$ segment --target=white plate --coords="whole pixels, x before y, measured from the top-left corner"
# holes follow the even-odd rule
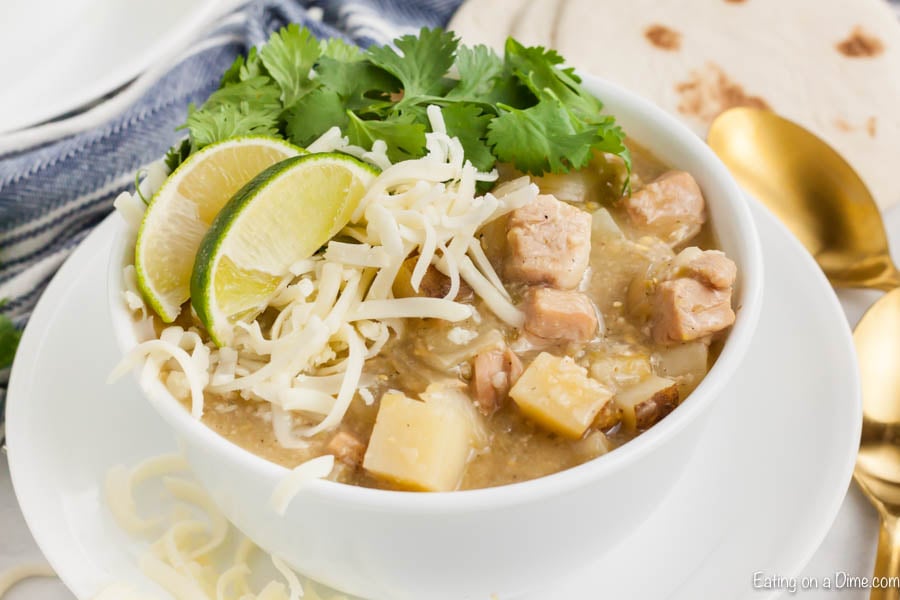
[[[4,78],[4,88],[0,100],[0,134],[16,130],[48,120],[79,108],[125,84],[147,68],[187,43],[204,25],[238,3],[232,0],[3,0],[0,21],[0,70]]]
[[[529,598],[653,598],[766,598],[767,594],[752,590],[752,575],[756,570],[786,576],[797,574],[819,545],[837,513],[850,478],[860,429],[860,404],[856,362],[845,317],[828,284],[807,254],[767,212],[753,204],[766,255],[766,298],[757,336],[745,364],[717,406],[692,464],[665,503],[625,542],[592,568]],[[118,530],[103,505],[99,484],[109,467],[175,449],[174,438],[128,380],[109,387],[103,382],[118,358],[106,312],[104,273],[113,231],[108,220],[86,240],[48,287],[25,332],[9,388],[7,419],[10,467],[16,492],[31,531],[54,568],[79,598],[85,600],[110,581],[131,581],[149,586],[134,564],[141,547]],[[615,514],[585,517],[615,519]]]

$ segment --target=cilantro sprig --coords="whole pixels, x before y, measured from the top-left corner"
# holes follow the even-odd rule
[[[10,319],[4,315],[0,315],[0,369],[3,369],[11,365],[22,333],[17,329]],[[0,301],[0,309],[5,304],[5,300]]]
[[[480,170],[489,170],[498,161],[511,163],[519,170],[536,175],[584,168],[597,150],[619,155],[630,169],[630,159],[623,132],[612,117],[602,114],[603,103],[583,88],[580,79],[557,52],[539,47],[526,47],[510,37],[502,57],[486,46],[465,47],[450,31],[423,28],[418,35],[401,36],[390,46],[372,47],[364,51],[338,40],[317,41],[308,30],[293,24],[275,33],[265,45],[237,58],[224,75],[219,89],[199,108],[191,106],[185,125],[190,139],[171,149],[165,160],[172,169],[190,154],[211,143],[241,135],[266,134],[283,138],[304,147],[335,125],[355,144],[370,149],[375,140],[383,140],[393,161],[423,156],[429,123],[425,108],[431,104],[441,105],[448,132],[461,140],[468,159]]]

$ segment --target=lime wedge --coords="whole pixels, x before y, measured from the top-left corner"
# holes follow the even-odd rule
[[[283,280],[290,276],[289,269],[295,263],[310,256],[346,225],[368,187],[377,175],[378,170],[348,155],[336,153],[318,153],[289,158],[263,171],[233,196],[216,218],[200,244],[191,279],[191,302],[198,316],[218,346],[226,345],[231,339],[235,321],[253,317],[262,311]]]
[[[138,287],[150,305],[165,322],[171,322],[178,316],[182,304],[189,298],[191,273],[200,242],[217,214],[234,193],[264,169],[286,158],[299,154],[302,150],[283,141],[267,137],[242,137],[213,144],[192,155],[173,172],[150,201],[139,230],[135,250],[135,263]]]

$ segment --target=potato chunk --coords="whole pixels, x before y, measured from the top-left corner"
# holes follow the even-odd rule
[[[630,430],[643,430],[653,425],[672,411],[677,406],[679,399],[679,394],[676,382],[671,379],[651,375],[639,383],[620,392],[616,395],[615,402],[623,410],[622,417],[623,422]]]
[[[700,377],[706,374],[708,361],[708,346],[703,342],[691,342],[663,348],[657,351],[654,356],[657,366],[662,375],[673,378],[688,375],[696,375]]]
[[[475,422],[464,406],[459,405],[454,396],[443,394],[431,394],[427,402],[411,399],[398,391],[384,394],[362,466],[372,474],[406,489],[428,491],[453,491],[459,486],[478,435]]]
[[[649,356],[639,354],[605,356],[594,360],[590,367],[590,373],[592,377],[611,389],[623,388],[637,383],[653,373]]]
[[[580,438],[612,396],[611,392],[598,382],[588,376],[586,369],[578,365],[569,357],[559,358],[544,351],[531,363],[510,391],[510,395],[525,415],[549,430],[569,438]]]
[[[575,443],[575,448],[577,452],[589,460],[605,454],[611,450],[613,446],[605,434],[599,431],[594,431],[581,440]]]
[[[708,345],[701,341],[696,341],[662,348],[653,355],[657,374],[678,380],[680,394],[683,399],[699,384],[708,371]]]

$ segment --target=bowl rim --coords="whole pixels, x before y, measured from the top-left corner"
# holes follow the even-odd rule
[[[570,468],[534,479],[490,488],[429,493],[375,489],[322,480],[313,481],[302,491],[327,501],[374,510],[402,511],[420,515],[448,514],[501,508],[539,501],[548,497],[561,495],[599,480],[634,463],[647,454],[654,451],[708,410],[739,365],[750,346],[762,305],[763,263],[761,245],[753,218],[742,191],[725,167],[705,142],[685,125],[651,102],[608,81],[581,73],[586,88],[614,108],[608,112],[629,112],[632,120],[648,122],[654,132],[667,138],[702,162],[732,220],[741,234],[729,242],[740,248],[739,315],[717,359],[706,376],[690,395],[691,401],[680,404],[671,414],[635,439],[609,453]],[[272,482],[272,488],[291,471],[246,450],[196,420],[157,378],[145,386],[138,384],[148,400],[179,437],[190,437],[190,444],[200,444],[239,468],[253,471]],[[108,277],[108,299],[113,328],[120,349],[127,351],[138,342],[132,317],[121,298],[124,265],[129,264],[127,251],[131,236],[121,222],[111,253]]]

